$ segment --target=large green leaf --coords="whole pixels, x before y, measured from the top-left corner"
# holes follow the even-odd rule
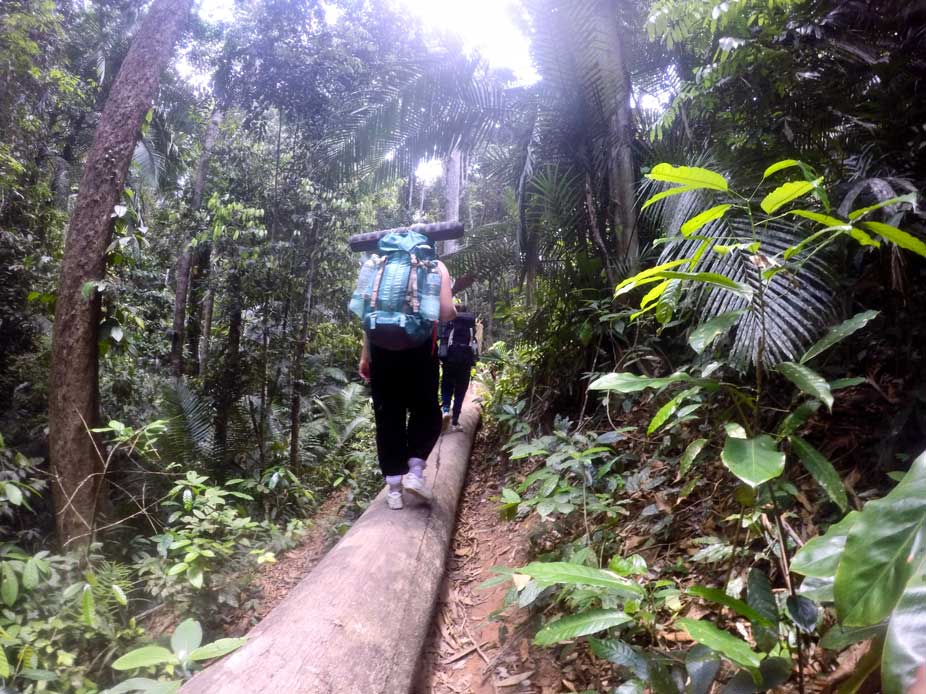
[[[661,200],[668,197],[688,192],[696,188],[692,186],[678,186],[658,193],[650,197],[641,207],[641,211]]]
[[[768,214],[772,214],[782,206],[799,198],[816,188],[822,180],[822,178],[812,182],[806,181],[794,181],[785,183],[766,195],[760,203],[761,208]]]
[[[662,426],[676,411],[682,402],[700,391],[700,387],[693,387],[682,391],[668,401],[658,410],[649,423],[646,434],[651,435]]]
[[[722,191],[726,191],[729,187],[725,178],[719,174],[704,168],[683,166],[677,167],[667,163],[661,163],[656,165],[646,177],[652,180],[681,184],[693,188],[707,188]]]
[[[695,352],[700,354],[719,336],[727,332],[745,312],[745,310],[736,310],[723,313],[711,319],[700,325],[691,332],[688,339],[690,345]]]
[[[826,493],[831,500],[838,505],[841,511],[845,512],[848,507],[848,501],[844,485],[840,476],[828,459],[805,440],[796,435],[792,435],[789,439],[793,448],[810,474]]]
[[[680,459],[679,476],[682,477],[690,470],[696,459],[707,443],[707,439],[700,438],[693,441],[687,446]]]
[[[617,639],[611,639],[603,640],[590,637],[589,642],[595,655],[614,664],[628,669],[636,676],[642,679],[648,679],[649,669],[647,659],[639,649]]]
[[[0,565],[0,598],[9,608],[14,604],[18,596],[19,588],[18,580],[9,561]]]
[[[171,648],[181,662],[186,661],[191,653],[201,645],[203,634],[202,629],[198,621],[190,618],[185,620],[179,624],[173,633],[171,639]]]
[[[609,628],[621,625],[633,621],[630,616],[619,610],[594,609],[562,618],[548,624],[537,633],[533,643],[541,646],[554,644],[566,640],[599,632]]]
[[[756,487],[765,482],[777,477],[783,472],[785,463],[785,454],[777,449],[775,440],[767,435],[761,435],[753,439],[748,439],[732,437],[727,438],[721,454],[721,460],[726,467],[741,480],[752,487]]]
[[[862,222],[862,225],[876,234],[890,241],[900,247],[913,252],[921,256],[926,257],[926,243],[909,233],[891,225],[879,222],[869,221],[871,222]]]
[[[721,666],[721,660],[715,651],[702,644],[696,644],[686,653],[685,664],[688,677],[688,682],[685,689],[685,694],[708,694]]]
[[[858,314],[829,330],[826,335],[808,349],[800,360],[802,364],[807,362],[863,327],[878,315],[879,311],[869,310]]]
[[[665,271],[689,263],[691,259],[685,258],[672,261],[648,268],[620,282],[615,288],[615,296],[619,296],[630,291],[638,286],[662,279],[659,274]]]
[[[842,227],[849,224],[845,221],[828,215],[806,210],[793,210],[788,213],[817,222],[831,229]],[[876,247],[880,247],[880,242],[874,239],[865,232],[855,227],[849,226],[849,235],[862,245]]]
[[[778,171],[788,168],[801,165],[800,161],[792,159],[785,159],[777,162],[767,167],[763,174],[763,179],[767,178]]]
[[[129,670],[156,665],[168,663],[179,665],[177,657],[169,650],[160,646],[145,646],[131,651],[117,659],[111,666],[117,670]]]
[[[688,237],[706,224],[723,216],[732,206],[731,204],[721,204],[707,209],[688,220],[681,226],[680,232],[684,237]]]
[[[812,538],[792,556],[790,567],[792,572],[807,576],[821,578],[830,578],[835,577],[839,561],[845,548],[847,536],[850,530],[859,519],[860,513],[853,510],[840,521],[829,528],[825,534]]]
[[[838,566],[834,589],[837,614],[842,624],[848,626],[865,626],[879,622],[888,616],[900,599],[915,569],[921,565],[926,544],[926,452],[917,458],[902,481],[885,498],[867,503],[849,532],[843,556]]]
[[[734,663],[755,672],[759,668],[761,661],[759,654],[755,653],[745,641],[725,631],[720,630],[708,621],[683,618],[676,621],[676,624],[686,630],[693,640],[721,654]]]
[[[921,565],[915,576],[909,582],[889,621],[882,654],[882,694],[904,694],[909,691],[915,679],[916,669],[926,664],[926,574],[926,566]]]
[[[132,693],[151,694],[173,694],[178,691],[183,683],[181,680],[173,681],[161,681],[148,678],[132,678],[121,683],[110,689],[105,690],[102,694],[128,694]]]
[[[850,220],[855,220],[860,218],[875,210],[891,205],[903,203],[907,203],[912,206],[916,206],[917,197],[917,193],[914,192],[880,201],[878,203],[851,211],[848,216]]]
[[[819,643],[820,647],[829,650],[840,651],[853,644],[877,638],[883,638],[887,628],[887,624],[881,624],[865,627],[843,627],[836,624],[823,636]]]
[[[724,275],[713,272],[691,272],[663,271],[657,276],[668,279],[691,281],[704,285],[720,287],[744,298],[750,298],[753,292],[751,288],[745,284],[735,281]]]
[[[23,565],[22,580],[23,587],[28,590],[34,589],[39,584],[39,575],[38,564],[34,556],[32,557]]]
[[[747,604],[763,617],[770,626],[766,626],[759,622],[751,623],[753,637],[759,649],[768,652],[773,650],[778,644],[780,640],[779,629],[779,611],[768,574],[754,566],[749,572],[747,579]]]
[[[803,365],[792,362],[784,362],[777,365],[776,369],[803,392],[824,402],[831,411],[834,399],[829,385],[825,379],[811,369]]]
[[[773,626],[774,622],[770,621],[747,603],[739,599],[732,597],[723,591],[718,589],[704,586],[692,586],[686,592],[691,595],[703,598],[706,600],[728,607],[738,614],[748,619],[752,622],[769,627]]]
[[[803,403],[785,417],[780,424],[777,432],[780,437],[786,437],[795,432],[818,410],[821,404],[818,400],[811,400]]]
[[[644,593],[643,589],[637,584],[627,580],[610,571],[567,562],[534,562],[516,571],[520,573],[530,576],[542,584],[551,585],[556,584],[597,586],[607,588],[622,596],[632,598],[640,598]]]
[[[0,679],[6,679],[10,677],[10,667],[9,662],[4,649],[1,645],[0,647]]]
[[[216,658],[223,656],[239,648],[246,643],[247,639],[243,638],[222,638],[198,648],[194,650],[190,653],[189,659],[193,661],[198,661]]]
[[[660,389],[674,383],[693,380],[688,374],[680,372],[661,378],[642,376],[627,372],[617,372],[608,374],[598,378],[589,385],[589,390],[598,390],[613,391],[623,393],[629,393],[641,391],[650,388]]]

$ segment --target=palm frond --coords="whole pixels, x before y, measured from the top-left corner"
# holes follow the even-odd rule
[[[209,465],[213,460],[215,446],[214,431],[215,409],[209,400],[193,392],[184,383],[175,383],[164,390],[162,404],[163,418],[167,420],[166,429],[159,440],[162,458],[168,462],[176,462],[187,467],[195,467]]]
[[[833,271],[824,256],[803,254],[788,262],[782,260],[784,251],[804,239],[808,232],[800,226],[772,220],[758,227],[755,236],[747,218],[733,216],[711,222],[698,231],[700,237],[709,239],[708,249],[690,271],[718,273],[753,289],[751,298],[716,289],[695,288],[680,297],[680,301],[701,323],[729,311],[745,310],[733,328],[729,356],[742,369],[760,362],[767,366],[797,358],[823,331],[832,321],[836,313]],[[660,263],[694,256],[702,240],[684,239],[680,234],[681,225],[703,207],[703,196],[695,191],[665,199],[648,210],[650,218],[657,217],[656,224],[670,240],[659,259]],[[758,240],[760,247],[755,253],[741,248],[725,253],[714,252],[717,245],[729,246]],[[762,272],[775,264],[785,264],[786,269],[764,280]]]

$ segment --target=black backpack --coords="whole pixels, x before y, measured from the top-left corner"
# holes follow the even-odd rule
[[[475,316],[471,313],[458,312],[456,319],[443,324],[439,352],[440,358],[449,363],[467,363],[472,364],[475,359],[477,351],[475,337]]]

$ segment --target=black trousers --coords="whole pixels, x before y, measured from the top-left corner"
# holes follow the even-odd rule
[[[457,423],[460,415],[463,403],[470,381],[472,365],[469,361],[457,362],[450,360],[444,362],[441,384],[441,399],[443,408],[451,409],[452,400],[452,422]]]
[[[431,340],[427,340],[423,345],[409,350],[393,351],[370,345],[371,373],[371,388],[376,427],[376,438],[379,463],[384,476],[400,475],[409,472],[408,460],[413,457],[427,459],[440,434],[441,426],[441,412],[437,402],[439,375],[439,362]]]

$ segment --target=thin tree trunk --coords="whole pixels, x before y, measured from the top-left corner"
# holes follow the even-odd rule
[[[172,332],[172,347],[171,362],[174,379],[180,379],[183,375],[186,315],[191,279],[191,270],[193,263],[194,249],[188,245],[177,261],[175,284],[175,299]],[[212,153],[216,142],[223,117],[223,111],[217,106],[213,111],[205,132],[201,151],[198,159],[192,192],[190,208],[191,218],[200,210]]]
[[[217,383],[215,399],[216,404],[215,439],[221,458],[221,470],[216,471],[219,478],[223,477],[228,459],[228,424],[233,406],[237,400],[240,390],[240,344],[243,327],[242,313],[241,280],[238,268],[233,266],[229,274],[227,294],[228,306],[228,333],[221,373]]]
[[[609,0],[604,3],[606,11],[603,18],[610,40],[607,48],[609,77],[614,80],[615,100],[610,106],[608,122],[609,138],[609,189],[611,201],[612,221],[617,241],[619,257],[626,261],[632,273],[639,269],[639,246],[634,207],[634,189],[636,182],[632,151],[633,125],[631,105],[632,85],[626,58],[626,43],[615,0]]]
[[[290,421],[291,428],[290,435],[289,466],[292,470],[299,463],[299,443],[301,419],[301,392],[303,369],[303,362],[308,336],[312,305],[315,268],[315,259],[313,253],[310,257],[304,296],[300,332],[294,348],[292,364],[291,386]]]
[[[462,152],[458,149],[454,149],[444,161],[445,204],[444,213],[445,221],[459,221],[460,215],[460,209],[462,174]],[[460,245],[458,239],[443,241],[442,255],[451,255],[459,249]]]
[[[606,245],[601,235],[598,224],[597,209],[594,199],[591,181],[591,175],[586,171],[585,182],[585,204],[587,212],[590,233],[594,244],[601,258],[608,281],[611,286],[615,286],[617,282],[615,273],[611,263],[611,259]]]
[[[485,325],[483,347],[483,351],[488,350],[494,342],[494,324],[495,300],[495,292],[494,283],[490,280],[488,288],[488,310],[485,319]]]
[[[211,286],[207,289],[203,302],[202,318],[201,327],[201,334],[198,343],[199,377],[205,380],[208,370],[211,331],[214,303],[214,290]]]
[[[98,339],[101,305],[99,295],[91,284],[103,279],[106,267],[106,252],[113,230],[112,210],[120,199],[140,128],[156,94],[160,77],[171,56],[175,41],[186,22],[193,0],[154,0],[123,62],[105,104],[84,169],[74,213],[71,220],[59,280],[52,349],[51,394],[49,402],[50,449],[57,528],[60,542],[90,541],[103,478],[105,454],[88,431],[99,424],[98,360]]]

